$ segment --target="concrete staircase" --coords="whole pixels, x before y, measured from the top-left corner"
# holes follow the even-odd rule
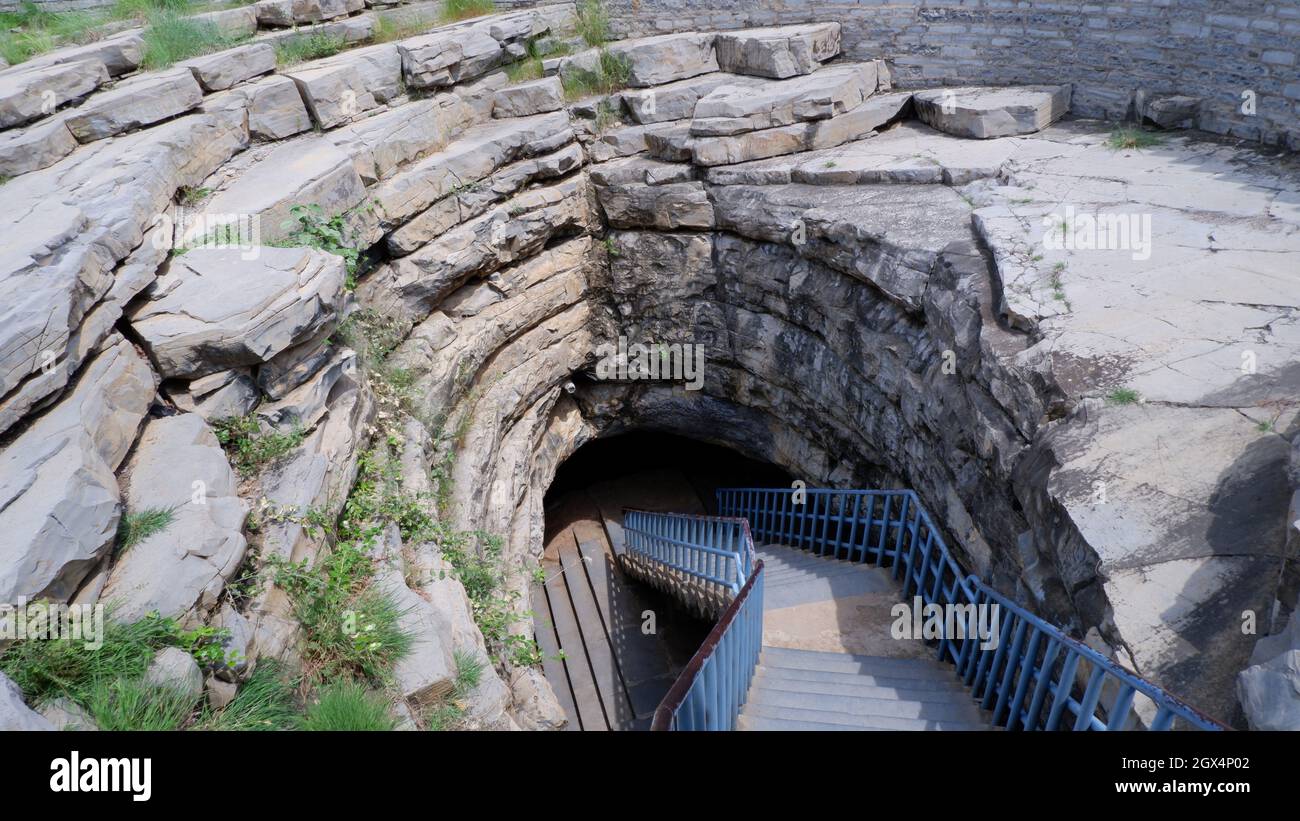
[[[739,715],[738,730],[986,730],[991,726],[951,667],[930,659],[876,657],[765,646],[745,707]]]
[[[951,666],[939,663],[925,646],[888,639],[889,609],[897,600],[898,586],[889,569],[820,555],[781,545],[757,545],[756,554],[765,564],[765,641],[759,665],[737,727],[743,730],[983,730],[991,726]],[[816,621],[828,602],[834,602],[836,617],[828,622],[821,616],[824,632],[839,632],[843,641],[849,633],[869,633],[873,638],[858,644],[872,650],[867,654],[772,645],[773,636],[783,636],[783,643],[800,642],[780,629],[782,623]]]

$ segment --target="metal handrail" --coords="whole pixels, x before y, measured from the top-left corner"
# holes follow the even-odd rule
[[[750,575],[657,707],[650,727],[652,731],[683,730],[733,730],[746,699],[762,648],[762,629],[764,564],[759,559]]]
[[[1075,716],[1070,730],[1111,730],[1137,728],[1146,723],[1153,730],[1171,729],[1177,721],[1188,727],[1207,730],[1226,729],[1223,725],[1037,617],[967,572],[958,564],[914,491],[765,488],[724,488],[717,491],[719,513],[747,518],[759,538],[853,561],[891,567],[895,580],[902,574],[903,599],[916,598],[922,608],[934,605],[973,617],[984,607],[996,607],[1000,628],[995,643],[978,637],[974,620],[960,623],[959,635],[941,635],[937,647],[939,659],[952,662],[983,708],[992,712],[993,724],[1011,729],[1060,729],[1067,713]],[[803,504],[794,503],[794,493],[806,494]],[[1141,712],[1151,713],[1143,723]]]
[[[624,549],[626,554],[658,564],[680,573],[720,586],[734,596],[751,573],[754,562],[754,549],[748,521],[742,518],[654,512],[626,508],[623,513]]]

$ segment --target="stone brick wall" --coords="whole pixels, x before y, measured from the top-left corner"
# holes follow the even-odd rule
[[[48,11],[84,10],[105,7],[111,5],[114,0],[31,0],[38,6]],[[0,12],[16,11],[22,4],[23,0],[0,0]]]
[[[1160,93],[1177,92],[1203,99],[1200,127],[1210,131],[1300,149],[1300,0],[1128,0],[1107,3],[1072,0],[857,0],[851,3],[797,0],[603,0],[618,36],[636,36],[688,29],[723,29],[833,19],[843,23],[845,51],[850,58],[887,57],[900,87],[970,84],[1069,82],[1075,85],[1073,112],[1079,116],[1123,118],[1137,89]]]

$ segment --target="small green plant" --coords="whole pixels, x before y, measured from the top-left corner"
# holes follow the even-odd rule
[[[453,22],[492,13],[495,9],[493,0],[444,0],[440,15],[440,19],[445,22]]]
[[[84,705],[101,731],[167,731],[181,729],[190,719],[194,711],[194,700],[170,688],[149,685],[142,680],[121,678],[113,681],[98,682],[91,690]]]
[[[188,186],[182,186],[178,191],[177,198],[179,203],[184,206],[191,206],[195,205],[211,193],[211,189],[203,187],[196,188],[192,188]]]
[[[119,553],[124,553],[133,547],[165,529],[174,520],[174,510],[161,508],[148,508],[138,511],[127,511],[120,517],[117,531],[116,548]]]
[[[275,45],[277,66],[284,68],[304,62],[334,55],[344,50],[348,43],[342,35],[335,35],[319,30],[313,29],[307,33],[281,38]]]
[[[178,629],[174,621],[152,613],[141,619],[126,625],[106,617],[101,645],[93,650],[80,641],[49,641],[34,637],[14,642],[0,654],[0,670],[20,688],[29,703],[38,704],[55,697],[64,696],[84,705],[95,688],[121,678],[136,679],[142,677],[157,649],[176,645]]]
[[[315,248],[342,256],[348,269],[346,286],[349,291],[355,288],[355,278],[360,258],[360,250],[354,246],[348,235],[344,214],[340,213],[327,218],[318,204],[297,204],[290,207],[291,220],[282,227],[292,229],[287,244]]]
[[[610,38],[609,22],[608,15],[601,0],[579,0],[576,7],[577,18],[576,29],[579,35],[589,46],[596,47],[603,46]]]
[[[631,66],[630,60],[623,56],[602,48],[597,55],[595,66],[591,68],[584,68],[570,65],[563,73],[561,79],[566,98],[572,100],[580,99],[595,94],[608,95],[625,88],[630,78]]]
[[[320,690],[299,723],[299,729],[310,731],[384,731],[394,729],[396,723],[389,711],[389,705],[382,696],[368,691],[363,685],[347,680],[330,683]]]
[[[619,257],[621,253],[612,237],[607,237],[602,240],[602,243],[608,255],[614,258]]]
[[[246,682],[241,685],[233,701],[219,712],[207,719],[201,729],[235,731],[264,731],[290,729],[296,726],[298,715],[292,684],[283,678],[278,664],[272,659],[263,659]]]
[[[316,571],[309,569],[305,562],[298,564],[274,562],[275,581],[291,598],[295,615],[303,628],[302,655],[308,677],[313,680],[327,680],[341,676],[358,676],[381,684],[388,679],[393,664],[409,652],[413,639],[399,625],[400,613],[390,596],[370,585],[374,567],[368,551],[382,527],[367,528],[363,538],[338,543]]]
[[[236,42],[223,34],[213,21],[187,17],[171,9],[161,9],[148,13],[148,23],[143,32],[144,48],[141,66],[149,71],[166,68],[180,61],[228,47]]]
[[[230,417],[212,420],[212,426],[219,442],[231,457],[233,465],[245,476],[253,475],[262,467],[294,449],[302,442],[305,432],[298,427],[287,433],[275,431],[263,432],[258,418],[252,414],[239,417]]]
[[[1264,433],[1272,432],[1274,429],[1274,422],[1267,420],[1258,422],[1256,426],[1257,431]]]
[[[1114,150],[1139,149],[1151,147],[1161,143],[1162,139],[1159,135],[1136,127],[1128,126],[1120,126],[1113,130],[1107,141],[1107,145]]]
[[[1117,388],[1109,393],[1106,398],[1109,403],[1117,405],[1127,405],[1134,404],[1140,401],[1140,395],[1137,391],[1130,388]]]

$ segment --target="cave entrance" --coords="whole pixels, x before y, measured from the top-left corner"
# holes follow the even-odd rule
[[[701,514],[716,512],[715,489],[724,486],[789,486],[792,477],[774,465],[750,459],[724,447],[664,433],[634,432],[594,440],[580,448],[560,467],[545,497],[545,539],[540,578],[533,584],[531,605],[535,616],[535,634],[544,656],[543,669],[569,719],[569,729],[600,730],[646,729],[660,700],[706,637],[713,624],[692,614],[673,598],[624,576],[615,557],[622,547],[622,510],[628,508]]]

